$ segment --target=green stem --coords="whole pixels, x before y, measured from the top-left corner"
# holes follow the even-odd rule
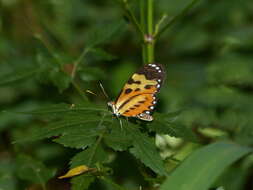
[[[38,172],[37,170],[39,170],[31,165],[30,167],[33,171],[34,170],[35,175],[36,175],[40,182],[40,184],[43,190],[47,190],[47,188],[45,182],[44,182],[42,177]]]
[[[145,0],[140,0],[140,21],[142,29],[142,32],[143,30],[146,34],[146,29],[145,14]],[[143,63],[144,65],[147,61],[147,57],[146,46],[144,42],[142,42],[142,55]],[[142,37],[144,40],[144,35]]]
[[[74,63],[73,65],[73,69],[71,74],[72,80],[76,77],[75,76],[78,66],[85,56],[89,51],[89,49],[88,48],[84,48],[84,49],[81,54],[78,58]]]
[[[126,17],[128,18],[135,28],[138,33],[139,33],[140,38],[141,40],[144,35],[144,30],[143,32],[142,28],[138,22],[128,3],[127,0],[116,0],[120,2],[121,6],[125,12]]]
[[[160,31],[156,34],[155,39],[158,39],[160,36],[162,34],[172,25],[179,19],[184,16],[185,16],[185,14],[200,0],[192,0],[191,3],[190,3],[177,15],[172,18]]]
[[[53,48],[50,43],[48,43],[46,39],[40,34],[34,34],[34,36],[33,34],[34,38],[38,40],[47,50],[52,57],[53,58],[57,61],[56,62],[59,66],[61,69],[61,64],[59,59],[54,52]]]
[[[146,41],[147,51],[147,62],[150,63],[154,62],[154,48],[153,31],[153,12],[154,6],[153,8],[154,1],[152,0],[147,0],[147,32],[148,36],[146,36],[148,39],[148,41]]]
[[[73,80],[71,82],[73,86],[79,94],[83,99],[83,100],[87,102],[88,101],[87,97],[86,97],[78,84]]]
[[[74,87],[82,98],[86,101],[88,100],[87,98],[82,91],[80,87],[74,80],[74,78],[78,64],[79,64],[88,51],[88,49],[84,49],[82,53],[74,64],[74,69],[72,71],[71,75],[72,79],[71,82]],[[57,64],[59,64],[59,69],[60,67],[61,72],[64,72],[63,67],[62,69],[61,63],[58,57],[53,53],[53,49],[51,48],[50,44],[46,43],[46,41],[43,37],[43,36],[38,34],[34,36],[45,46],[45,47],[49,52],[51,56],[55,59]]]
[[[92,153],[91,154],[90,158],[89,158],[87,163],[88,165],[88,167],[91,163],[93,159],[98,147],[102,140],[105,134],[106,130],[105,128],[99,136],[94,146],[93,146],[94,148]],[[98,128],[101,127],[102,123],[103,125],[104,119],[106,115],[104,114],[101,119],[98,125]]]

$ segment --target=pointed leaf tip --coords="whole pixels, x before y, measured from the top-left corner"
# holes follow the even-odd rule
[[[89,168],[89,167],[85,165],[82,165],[78,166],[68,171],[65,175],[61,176],[58,177],[58,179],[70,178],[84,173],[95,170],[95,168]]]

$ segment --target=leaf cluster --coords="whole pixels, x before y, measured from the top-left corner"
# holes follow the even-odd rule
[[[90,189],[174,189],[199,190],[211,188],[235,190],[252,189],[252,158],[250,154],[253,143],[253,104],[253,80],[252,53],[253,49],[251,0],[237,1],[184,0],[180,1],[168,0],[112,1],[58,1],[46,0],[40,1],[2,0],[0,9],[0,111],[0,151],[0,189],[18,190],[23,189],[64,189],[69,187],[71,182],[73,190]],[[141,32],[142,4],[153,1],[154,23],[153,31],[156,37],[155,59],[166,67],[167,78],[161,90],[153,122],[142,122],[135,119],[128,121],[120,117],[122,124],[105,108],[106,101],[100,90],[98,81],[102,81],[103,85],[110,97],[116,97],[124,83],[141,64],[141,48],[144,44],[134,29],[143,37],[146,27]],[[71,180],[58,180],[57,177],[63,175],[68,170],[84,164],[96,170],[73,177]],[[188,10],[196,2],[194,8]]]
[[[111,112],[105,109],[92,104],[72,105],[64,104],[58,104],[23,113],[27,114],[31,114],[42,118],[46,117],[50,118],[49,124],[45,126],[44,124],[37,127],[37,128],[29,137],[15,140],[15,143],[23,143],[23,142],[39,140],[45,138],[52,138],[52,140],[66,147],[81,149],[82,151],[78,153],[71,159],[70,166],[73,168],[84,164],[90,167],[97,167],[98,164],[110,163],[110,149],[116,151],[116,152],[127,151],[133,155],[156,174],[162,176],[166,176],[167,174],[164,163],[155,145],[154,139],[150,136],[150,132],[154,131],[163,134],[168,134],[172,136],[180,137],[191,140],[195,138],[193,137],[187,128],[175,129],[177,127],[175,118],[178,114],[161,114],[157,115],[157,121],[150,124],[144,123],[142,129],[146,132],[141,132],[139,124],[124,120],[124,121],[121,127],[118,118],[113,118]],[[87,180],[92,182],[90,174],[88,177],[84,174],[83,176],[76,177],[72,180],[73,184],[73,189],[81,189],[77,184]],[[88,186],[85,181],[86,189]]]

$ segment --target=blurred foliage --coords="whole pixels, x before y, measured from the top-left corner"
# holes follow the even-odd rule
[[[88,189],[158,189],[167,175],[180,173],[181,163],[189,154],[194,161],[189,164],[192,168],[191,172],[195,171],[193,167],[199,168],[192,152],[200,146],[207,148],[215,141],[226,140],[238,145],[238,152],[253,146],[253,73],[253,1],[249,0],[238,1],[234,0],[201,0],[158,39],[155,48],[155,60],[166,67],[167,78],[159,96],[159,102],[154,115],[155,121],[148,123],[134,120],[126,121],[122,118],[122,127],[117,119],[113,119],[106,105],[107,101],[98,85],[100,80],[112,100],[116,97],[124,83],[135,70],[142,65],[141,42],[129,19],[124,16],[124,11],[117,0],[96,1],[88,0],[0,0],[0,156],[0,189],[6,190],[71,189],[75,190]],[[211,187],[215,189],[244,190],[253,189],[252,176],[253,156],[248,156],[238,161],[230,167],[217,169],[215,176],[222,174]],[[174,16],[179,14],[191,1],[156,0],[154,4],[154,15],[156,23],[165,13],[167,17],[161,26]],[[84,165],[97,168],[97,173],[79,175],[70,180],[56,179],[69,169],[80,165]],[[139,1],[128,0],[131,8],[139,20]],[[163,134],[181,138],[178,144]],[[229,157],[224,156],[221,163],[229,163]],[[88,90],[96,94],[85,93]]]

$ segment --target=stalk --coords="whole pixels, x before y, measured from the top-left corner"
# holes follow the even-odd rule
[[[145,8],[145,0],[140,0],[140,23],[142,30],[144,33],[142,37],[143,41],[142,39],[142,56],[143,64],[147,63],[147,53],[146,46],[144,41],[146,30],[146,24],[145,17],[146,13]]]
[[[147,62],[150,63],[154,62],[154,46],[153,29],[153,13],[154,5],[153,7],[154,1],[155,0],[147,0],[147,33],[145,37],[146,46],[147,50]]]

